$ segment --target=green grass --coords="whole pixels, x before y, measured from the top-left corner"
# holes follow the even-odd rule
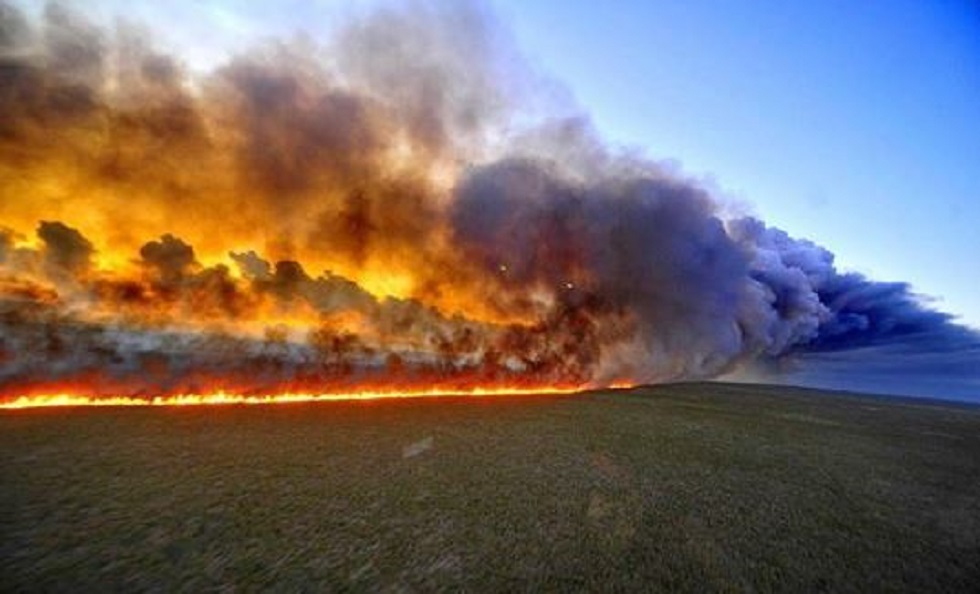
[[[564,397],[467,398],[247,407],[9,411],[0,415],[0,591],[415,590],[454,590],[911,591],[962,591],[980,588],[980,407],[828,394],[789,388],[717,384],[690,384]]]

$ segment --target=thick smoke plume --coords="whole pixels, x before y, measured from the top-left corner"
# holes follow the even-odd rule
[[[243,393],[413,387],[588,386],[712,377],[748,369],[795,369],[803,362],[870,352],[927,356],[952,351],[977,359],[977,335],[929,307],[904,284],[879,282],[836,270],[831,252],[750,218],[726,219],[709,191],[653,162],[605,148],[583,115],[534,119],[519,106],[527,89],[494,21],[476,4],[386,6],[351,21],[331,40],[266,41],[206,74],[191,74],[179,57],[160,51],[142,28],[123,22],[103,28],[65,4],[50,3],[36,21],[12,4],[0,5],[0,397],[49,392],[150,395],[221,390]]]

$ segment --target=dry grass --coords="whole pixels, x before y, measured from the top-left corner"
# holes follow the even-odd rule
[[[567,397],[535,397],[190,409],[18,411],[0,414],[0,591],[412,590],[562,590],[963,591],[980,585],[980,407],[833,395],[775,387],[693,384]]]

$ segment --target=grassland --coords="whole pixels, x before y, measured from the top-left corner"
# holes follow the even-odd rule
[[[562,397],[415,400],[250,407],[10,411],[0,417],[0,591],[280,590],[285,591],[575,590],[780,591],[963,591],[980,588],[980,407],[831,394],[779,387],[692,384]]]

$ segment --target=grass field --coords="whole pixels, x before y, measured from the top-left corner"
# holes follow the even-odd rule
[[[0,415],[0,591],[280,590],[285,591],[575,590],[788,591],[964,591],[980,589],[980,407],[906,400],[838,395],[790,388],[719,384],[688,384],[576,396],[436,399],[272,406],[165,409],[11,410]]]

